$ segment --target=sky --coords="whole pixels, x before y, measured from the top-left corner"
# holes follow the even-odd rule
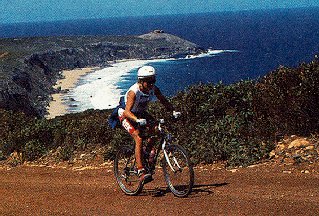
[[[231,11],[246,10],[263,9],[286,8],[311,7],[319,7],[319,0],[0,0],[0,23],[34,22],[45,21],[68,20],[83,19],[116,17],[137,16],[176,14],[200,13],[209,12]]]

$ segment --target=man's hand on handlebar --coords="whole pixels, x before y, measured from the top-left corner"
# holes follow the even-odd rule
[[[147,123],[146,119],[137,119],[136,122],[141,126],[145,126]]]
[[[181,112],[173,111],[173,117],[176,119],[180,117],[181,116]]]

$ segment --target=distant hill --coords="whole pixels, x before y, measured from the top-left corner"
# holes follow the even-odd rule
[[[23,111],[28,114],[43,117],[46,113],[46,107],[50,99],[50,95],[53,86],[59,77],[59,73],[61,70],[95,66],[106,67],[108,61],[113,61],[123,59],[140,59],[167,58],[183,54],[193,54],[201,51],[200,47],[193,43],[173,35],[159,31],[153,32],[139,36],[82,36],[48,37],[18,38],[14,38],[0,39],[0,107],[9,110]]]
[[[197,46],[196,44],[186,40],[182,39],[179,37],[166,33],[162,30],[153,30],[155,31],[146,34],[140,35],[139,38],[150,40],[166,41],[167,42],[172,43],[174,47],[178,48],[179,47],[188,47],[191,49]]]

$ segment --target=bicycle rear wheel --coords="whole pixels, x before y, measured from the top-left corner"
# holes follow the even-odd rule
[[[164,177],[167,184],[170,189],[175,196],[180,197],[184,197],[188,196],[191,191],[194,184],[194,173],[192,165],[186,151],[182,146],[178,145],[169,145],[165,150],[165,154],[167,155],[168,159],[164,156],[166,160],[164,161],[163,166]]]
[[[140,182],[138,177],[136,165],[134,151],[133,146],[122,146],[117,153],[114,162],[114,172],[116,180],[120,188],[125,194],[130,195],[135,195],[139,194],[142,190],[144,185]]]

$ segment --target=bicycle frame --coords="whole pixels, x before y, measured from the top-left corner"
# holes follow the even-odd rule
[[[161,135],[161,139],[158,146],[156,154],[154,158],[154,161],[157,161],[158,157],[159,154],[161,150],[163,151],[166,161],[170,168],[174,173],[177,172],[174,168],[169,159],[169,157],[166,150],[167,145],[171,145],[167,142],[170,141],[171,141],[172,137],[171,134],[164,132],[164,131],[161,126],[164,122],[164,119],[160,119],[158,125],[158,129]],[[180,171],[181,167],[177,161],[175,157],[173,159],[176,165],[179,169]]]

